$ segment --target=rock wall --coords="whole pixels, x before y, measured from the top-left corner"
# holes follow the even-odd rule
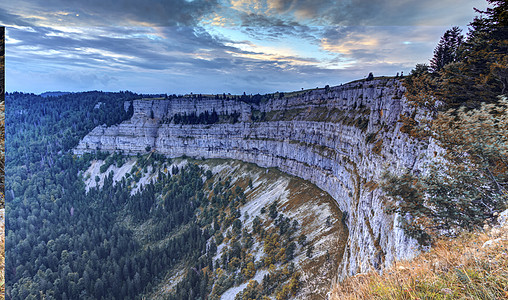
[[[198,115],[207,111],[211,113],[214,109],[218,115],[225,115],[235,113],[240,113],[239,121],[248,121],[251,109],[250,105],[243,102],[231,100],[212,99],[208,98],[203,99],[193,98],[175,98],[168,101],[169,100],[147,101],[143,100],[135,101],[134,110],[134,116],[138,118],[150,118],[153,111],[153,117],[158,120],[160,120],[167,116],[172,116],[175,114],[180,114],[194,112]]]
[[[286,94],[282,99],[272,99],[260,104],[248,104],[240,101],[208,99],[137,100],[133,102],[134,114],[130,120],[110,127],[98,126],[83,139],[75,150],[77,154],[98,149],[109,151],[121,150],[125,153],[144,153],[149,148],[172,157],[178,157],[183,155],[208,158],[231,158],[255,163],[263,167],[276,167],[283,171],[310,181],[331,195],[343,212],[347,213],[346,223],[350,232],[339,274],[340,278],[373,269],[379,270],[392,264],[395,259],[405,259],[413,257],[418,252],[416,241],[407,237],[398,226],[397,216],[385,214],[382,193],[378,185],[383,172],[401,173],[406,169],[421,169],[430,150],[399,131],[400,127],[399,116],[407,111],[400,82],[394,79],[377,79],[372,81],[359,81],[335,87]],[[198,113],[213,109],[218,113],[241,112],[240,122],[234,124],[220,123],[208,125],[194,125],[166,124],[160,121],[177,113],[194,111]]]

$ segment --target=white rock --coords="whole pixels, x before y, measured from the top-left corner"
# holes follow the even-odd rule
[[[508,209],[502,212],[498,215],[497,220],[500,226],[503,226],[508,225]]]
[[[492,246],[497,244],[503,240],[500,238],[496,238],[498,239],[489,240],[485,242],[482,246],[482,248],[484,248]]]

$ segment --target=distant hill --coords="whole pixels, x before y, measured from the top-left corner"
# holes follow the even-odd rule
[[[50,92],[45,92],[40,94],[40,96],[45,97],[56,97],[64,95],[70,94],[70,92],[52,91]]]

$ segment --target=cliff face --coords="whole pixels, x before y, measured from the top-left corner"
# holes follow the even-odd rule
[[[377,186],[384,171],[401,173],[404,169],[420,169],[430,151],[400,131],[399,115],[407,111],[400,82],[393,79],[377,79],[369,82],[356,82],[329,88],[288,94],[281,99],[274,99],[258,105],[229,100],[203,99],[137,100],[133,102],[134,114],[129,121],[109,127],[99,126],[87,135],[75,150],[77,154],[97,149],[109,151],[121,150],[125,153],[146,153],[147,146],[156,151],[172,157],[178,157],[183,155],[208,158],[231,158],[255,163],[263,167],[277,167],[282,171],[310,181],[328,193],[336,200],[339,208],[349,216],[345,219],[349,232],[349,236],[339,273],[342,277],[388,266],[396,259],[410,258],[417,253],[417,243],[406,236],[398,226],[397,216],[385,214],[381,188]],[[240,113],[239,123],[217,123],[209,125],[185,125],[162,122],[178,113],[214,111],[219,114]]]

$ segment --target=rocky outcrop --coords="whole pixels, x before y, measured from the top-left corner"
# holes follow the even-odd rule
[[[86,136],[75,150],[77,154],[93,150],[120,151],[133,154],[154,151],[176,158],[183,155],[208,158],[231,158],[255,163],[263,167],[276,167],[283,171],[310,181],[331,195],[348,217],[344,220],[348,226],[349,236],[340,272],[341,277],[388,266],[396,259],[412,258],[417,252],[417,243],[405,235],[398,225],[398,216],[386,214],[382,191],[379,187],[380,178],[385,171],[399,173],[404,170],[421,168],[431,150],[400,132],[399,115],[407,111],[400,82],[394,79],[377,79],[372,81],[359,81],[331,88],[291,93],[281,98],[273,98],[260,104],[251,104],[239,101],[210,99],[199,99],[137,100],[133,102],[134,113],[131,119],[120,124],[109,127],[99,126]],[[190,125],[166,123],[176,113],[204,112],[214,109],[218,114],[241,113],[240,122]]]

